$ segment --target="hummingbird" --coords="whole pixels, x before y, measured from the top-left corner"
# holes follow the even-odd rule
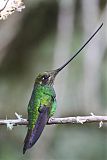
[[[53,87],[55,79],[55,78],[61,70],[65,68],[83,49],[96,34],[101,28],[103,26],[103,22],[99,27],[94,33],[79,50],[70,58],[67,62],[57,69],[50,71],[48,71],[41,73],[36,77],[32,93],[28,106],[28,129],[27,134],[24,141],[23,154],[25,153],[27,149],[29,149],[36,143],[40,136],[43,130],[49,119],[49,118],[53,116],[56,110],[56,95],[55,91]]]

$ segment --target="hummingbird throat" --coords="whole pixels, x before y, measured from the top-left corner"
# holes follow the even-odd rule
[[[98,28],[92,35],[85,43],[72,57],[64,64],[62,66],[55,70],[56,73],[54,74],[56,75],[63,69],[76,57],[85,47],[93,38],[98,32],[102,27],[103,26],[103,22]]]

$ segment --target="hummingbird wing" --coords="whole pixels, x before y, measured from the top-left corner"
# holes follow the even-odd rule
[[[32,129],[28,129],[28,131],[24,142],[23,153],[24,154],[27,149],[30,148],[36,143],[40,136],[49,118],[49,107],[44,106],[40,106],[39,110],[40,114],[39,115],[36,123],[34,128]]]
[[[23,153],[24,154],[26,150],[30,148],[36,143],[40,136],[49,118],[52,114],[50,114],[54,111],[51,111],[53,107],[53,103],[56,95],[55,96],[55,92],[52,86],[44,85],[46,86],[40,85],[34,85],[34,87],[28,107],[28,121],[29,121],[27,134],[24,142]]]

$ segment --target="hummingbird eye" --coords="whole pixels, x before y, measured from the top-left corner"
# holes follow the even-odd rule
[[[47,75],[44,75],[42,78],[42,80],[46,80],[51,76]]]

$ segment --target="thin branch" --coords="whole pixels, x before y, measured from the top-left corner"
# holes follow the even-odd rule
[[[47,124],[47,125],[58,124],[75,124],[73,123],[77,124],[90,123],[97,122],[99,123],[99,127],[102,127],[103,123],[103,122],[107,122],[107,116],[97,116],[92,113],[91,112],[91,116],[79,116],[73,117],[57,118],[53,118],[53,117],[49,119],[48,123]],[[0,121],[0,125],[7,125],[7,128],[11,129],[14,127],[12,126],[21,125],[28,125],[28,123],[27,119],[23,119],[21,116],[16,113],[15,114],[17,118],[18,119],[7,119],[6,117],[6,120],[2,119]]]
[[[4,10],[9,0],[7,0],[4,5],[0,10],[0,12]]]
[[[79,124],[88,123],[99,122],[97,123],[103,122],[107,122],[107,116],[97,116],[93,115],[91,116],[82,116],[72,117],[58,118],[50,118],[48,122],[49,125],[54,124],[69,124],[67,123],[72,124],[76,123],[75,124],[81,123]]]
[[[5,3],[5,0],[1,2],[0,5],[0,20],[3,19],[4,20],[10,15],[16,11],[21,12],[25,7],[24,2],[23,4],[23,0],[7,0]]]

